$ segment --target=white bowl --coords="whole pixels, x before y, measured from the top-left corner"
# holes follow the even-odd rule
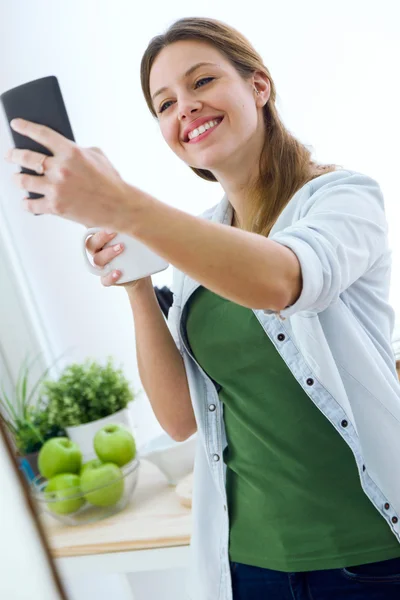
[[[147,460],[157,466],[167,479],[170,485],[177,485],[182,478],[193,471],[194,465],[195,450],[197,441],[197,435],[196,433],[186,440],[182,442],[176,442],[168,435],[164,433],[153,439],[140,449],[140,458]]]

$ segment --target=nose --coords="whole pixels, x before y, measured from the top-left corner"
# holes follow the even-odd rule
[[[178,112],[178,117],[180,121],[184,121],[193,114],[197,112],[201,109],[201,102],[192,98],[188,97],[182,100],[178,103],[180,104]]]

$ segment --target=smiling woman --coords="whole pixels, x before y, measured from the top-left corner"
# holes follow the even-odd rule
[[[284,287],[292,292],[272,309],[256,310],[254,282],[259,274],[271,281],[282,276],[268,267],[246,253],[247,239],[228,254],[230,262],[223,267],[217,260],[228,248],[198,248],[210,270],[214,261],[221,279],[240,263],[248,270],[247,284],[253,299],[249,305],[201,280],[183,267],[176,276],[170,327],[183,358],[202,448],[198,453],[194,478],[194,532],[192,538],[192,597],[197,599],[240,600],[291,597],[304,600],[311,594],[324,600],[336,598],[397,598],[400,579],[400,532],[391,533],[382,516],[381,506],[400,508],[400,491],[375,449],[385,442],[376,436],[379,403],[384,400],[371,375],[383,342],[389,357],[375,378],[394,387],[392,407],[400,419],[400,391],[389,334],[370,345],[379,312],[379,331],[391,331],[392,310],[388,303],[389,251],[381,191],[371,178],[312,160],[309,152],[284,126],[275,107],[276,91],[271,75],[256,51],[238,31],[213,19],[188,18],[177,21],[163,34],[152,38],[141,61],[141,84],[148,105],[169,148],[202,179],[219,182],[225,191],[223,202],[203,215],[207,222],[229,225],[242,235],[246,232],[260,240],[259,257],[269,253],[260,241],[275,242],[293,254],[275,255],[275,263],[286,273]],[[380,474],[383,492],[373,501],[376,488],[370,484],[364,450],[373,471]],[[398,425],[381,422],[380,431],[394,430],[386,452],[392,452],[400,433]],[[188,221],[187,248],[196,243],[196,226]],[[380,398],[366,405],[365,390]],[[375,293],[385,301],[377,312]],[[355,381],[340,370],[343,364]],[[361,402],[363,418],[357,423]]]
[[[158,119],[163,136],[173,151],[201,177],[209,181],[219,181],[228,194],[244,230],[267,235],[286,203],[305,182],[336,169],[335,165],[320,165],[311,160],[310,152],[287,131],[279,118],[275,104],[276,90],[270,73],[257,53],[249,47],[248,41],[237,31],[213,20],[183,19],[170,27],[166,35],[154,37],[142,59],[141,68],[142,88],[150,111]],[[223,122],[214,135],[198,130],[205,122]],[[237,189],[246,189],[246,200],[241,200]],[[255,106],[259,109],[252,112],[253,92],[256,96]],[[234,34],[235,48],[230,44]],[[260,164],[253,159],[260,156]]]
[[[26,208],[132,235],[174,266],[174,300],[165,323],[149,277],[125,285],[133,314],[140,378],[162,428],[178,442],[199,431],[194,474],[193,526],[190,578],[192,600],[245,600],[262,597],[333,600],[339,598],[398,599],[400,576],[400,479],[388,457],[400,454],[400,389],[391,342],[394,312],[388,301],[391,260],[383,196],[379,186],[370,176],[313,161],[308,149],[288,131],[276,111],[276,89],[270,73],[251,43],[235,29],[213,19],[188,18],[179,20],[149,42],[141,62],[141,85],[148,106],[171,150],[203,180],[220,182],[225,194],[218,204],[197,217],[175,209],[124,181],[100,150],[80,148],[50,129],[24,122],[19,130],[50,149],[54,156],[45,160],[43,177],[17,176],[18,186],[45,194],[44,198],[27,204]],[[97,266],[107,265],[115,255],[108,234],[99,230],[87,244]],[[28,167],[40,163],[38,154],[12,152],[11,160]],[[102,279],[103,286],[119,282],[111,273]]]

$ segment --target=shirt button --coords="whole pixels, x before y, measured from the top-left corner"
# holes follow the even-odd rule
[[[213,412],[214,411],[216,410],[216,405],[214,404],[210,404],[209,407],[209,411]]]
[[[213,456],[213,460],[216,462],[217,462],[221,459],[220,458],[218,454],[214,454]]]
[[[308,378],[306,381],[307,385],[312,386],[314,384],[314,380],[312,378]]]
[[[278,334],[277,338],[280,342],[281,341],[285,340],[285,335],[281,333],[279,334]]]
[[[384,505],[384,507],[387,511],[390,507],[390,504],[386,502]]]
[[[393,518],[391,519],[394,524],[396,524],[398,522],[398,518],[394,516],[395,517],[391,517]]]
[[[341,423],[342,427],[344,427],[344,428],[348,426],[348,424],[347,420],[342,420]]]

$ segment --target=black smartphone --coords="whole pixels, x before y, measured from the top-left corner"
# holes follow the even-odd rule
[[[52,153],[48,149],[31,139],[18,133],[11,128],[10,123],[14,118],[21,118],[47,126],[69,139],[75,141],[58,80],[56,76],[49,76],[34,80],[13,88],[1,94],[0,98],[10,129],[14,142],[15,148],[36,151],[52,157]],[[21,167],[21,173],[27,173],[31,175],[42,176],[34,171]],[[29,192],[29,198],[34,199],[42,198],[44,196],[33,192]]]

